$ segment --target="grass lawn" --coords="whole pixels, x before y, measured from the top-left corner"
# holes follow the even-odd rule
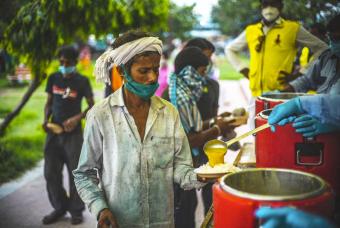
[[[225,57],[217,57],[215,62],[216,66],[220,69],[220,80],[238,80],[244,78],[244,76],[235,70],[230,64]],[[247,62],[248,61],[246,57],[242,57],[243,62]]]
[[[43,158],[43,149],[45,134],[41,127],[43,120],[43,110],[46,99],[46,95],[44,91],[46,83],[46,79],[41,86],[36,91],[17,117],[12,122],[9,126],[4,136],[0,138],[0,184],[17,177],[28,169],[34,166],[37,162]],[[2,118],[16,106],[27,89],[27,86],[19,87],[10,87],[6,79],[2,78],[0,81],[0,118]],[[92,75],[93,67],[92,65],[87,69],[85,69],[78,65],[78,70],[85,75]],[[93,77],[89,77],[94,90],[103,90],[103,86],[95,82],[94,81]],[[58,66],[58,62],[54,61],[48,71],[49,73],[55,71]],[[83,105],[86,105],[85,100]]]

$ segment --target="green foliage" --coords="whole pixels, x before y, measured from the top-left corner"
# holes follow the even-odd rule
[[[213,8],[212,13],[213,21],[219,24],[221,30],[224,34],[235,35],[239,33],[249,24],[260,20],[261,16],[260,9],[260,0],[219,0],[218,5]],[[283,16],[288,19],[292,19],[300,21],[307,26],[317,22],[325,24],[327,20],[336,14],[340,13],[340,4],[338,0],[298,0],[300,1],[292,0],[284,0]]]
[[[109,33],[113,33],[116,35],[129,29],[138,28],[152,32],[157,31],[166,27],[168,13],[169,0],[163,0],[79,0],[75,1],[63,0],[35,0],[23,5],[6,30],[4,39],[0,43],[10,53],[20,57],[21,61],[28,64],[32,71],[33,76],[43,79],[44,72],[50,62],[55,55],[58,47],[66,43],[69,43],[79,39],[85,40],[89,34],[103,35]]]
[[[46,98],[42,87],[33,96],[25,108],[11,124],[9,127],[6,135],[0,138],[0,184],[18,176],[19,175],[29,168],[33,167],[43,156],[43,151],[44,135],[41,126],[43,111],[43,106]],[[2,87],[0,90],[0,118],[1,118],[12,110],[14,105],[19,101],[26,88],[10,88]],[[0,82],[5,81],[3,78]]]
[[[177,6],[176,4],[172,3],[170,5],[170,10],[168,22],[169,26],[169,30],[172,37],[177,38],[179,38],[183,40],[187,39],[190,37],[189,33],[198,23],[197,15],[194,14],[193,11],[195,4],[187,6]]]

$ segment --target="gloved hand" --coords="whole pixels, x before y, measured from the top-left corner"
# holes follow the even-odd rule
[[[278,124],[281,121],[286,122],[283,120],[289,117],[296,116],[304,113],[301,106],[299,97],[297,97],[295,98],[290,100],[282,104],[275,106],[268,118],[268,123],[273,126],[271,128],[273,132],[274,130],[275,132],[275,127],[274,125]]]
[[[257,210],[255,214],[257,218],[265,220],[265,223],[260,227],[267,228],[321,228],[319,227],[328,228],[335,228],[335,226],[325,219],[321,217],[290,207],[273,208],[269,207],[262,207]]]
[[[305,137],[313,137],[320,134],[331,132],[339,130],[338,128],[332,125],[324,123],[321,123],[319,120],[312,116],[308,114],[305,114],[298,117],[294,120],[293,126],[296,130],[296,132],[300,133]]]

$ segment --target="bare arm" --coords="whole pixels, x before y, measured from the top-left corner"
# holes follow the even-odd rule
[[[47,98],[44,109],[44,115],[43,128],[45,131],[46,132],[48,131],[47,126],[46,126],[50,117],[52,113],[52,101],[53,103],[52,95],[51,93],[47,93]]]
[[[94,104],[94,100],[92,96],[87,98],[86,99],[88,106],[84,111],[69,118],[63,122],[63,126],[66,132],[70,132],[75,129],[75,128],[81,120],[81,119],[85,117],[87,113],[92,107]]]

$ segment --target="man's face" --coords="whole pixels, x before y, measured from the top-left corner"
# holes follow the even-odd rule
[[[268,22],[272,22],[278,18],[280,14],[281,5],[280,2],[273,0],[265,0],[267,1],[263,1],[261,5],[262,12],[261,12],[264,19]]]
[[[197,68],[197,72],[203,77],[205,77],[207,72],[207,66],[201,66]]]
[[[76,64],[76,61],[74,60],[69,59],[64,56],[61,56],[59,59],[60,66],[68,67],[73,66],[77,65]]]
[[[155,53],[147,56],[141,56],[136,58],[133,63],[131,67],[130,74],[133,80],[136,82],[143,84],[152,84],[157,82],[158,80],[159,73],[160,61],[161,56],[159,54]]]

